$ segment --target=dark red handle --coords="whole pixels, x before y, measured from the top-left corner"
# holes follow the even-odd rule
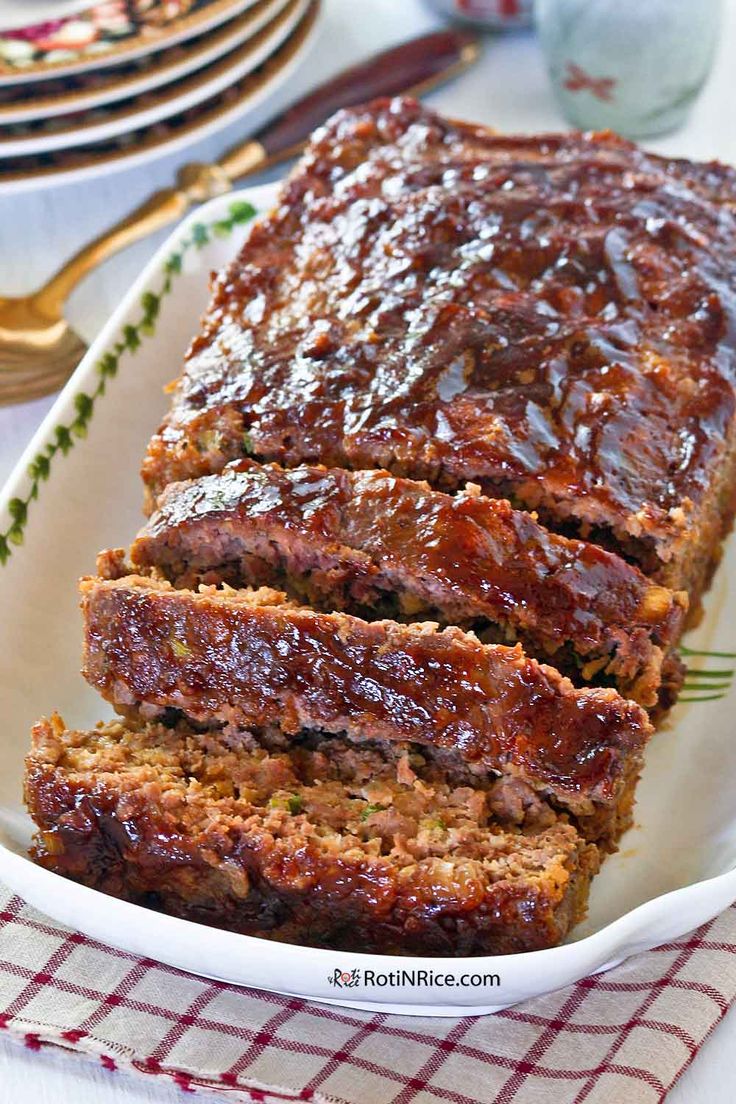
[[[290,107],[276,121],[266,126],[255,138],[273,159],[302,145],[316,127],[320,125],[336,110],[358,104],[380,96],[389,96],[434,86],[472,62],[477,56],[477,41],[473,35],[462,31],[441,31],[419,37],[373,56],[366,61],[344,71]]]

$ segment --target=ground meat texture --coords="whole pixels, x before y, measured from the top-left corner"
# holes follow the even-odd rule
[[[598,867],[598,854],[564,818],[550,813],[546,825],[508,819],[491,808],[492,781],[470,795],[447,780],[437,765],[416,762],[414,783],[398,782],[396,752],[379,744],[352,745],[334,736],[310,738],[282,751],[252,734],[198,733],[181,724],[173,728],[140,722],[105,724],[90,732],[69,731],[56,716],[35,726],[26,772],[25,799],[37,827],[34,856],[45,867],[110,894],[190,919],[250,934],[357,951],[458,955],[501,954],[538,949],[558,943],[585,911],[589,880]]]
[[[169,482],[208,474],[247,454],[292,465],[317,462],[356,469],[382,467],[453,491],[472,479],[488,493],[537,510],[552,526],[616,546],[666,586],[689,591],[694,610],[733,512],[736,481],[735,314],[736,172],[730,167],[660,158],[608,133],[508,137],[439,116],[411,99],[399,99],[341,111],[317,132],[271,213],[255,227],[241,254],[216,280],[208,312],[190,349],[169,413],[151,442],[143,468],[150,504]]]
[[[460,752],[467,761],[518,778],[575,815],[585,834],[610,846],[629,819],[643,748],[652,730],[644,710],[609,689],[577,689],[554,669],[527,658],[520,646],[485,645],[457,627],[438,631],[434,624],[405,625],[390,621],[368,622],[347,614],[327,614],[289,604],[273,605],[274,592],[252,592],[202,588],[199,593],[176,589],[166,582],[135,576],[116,580],[84,579],[81,585],[85,627],[84,675],[118,710],[140,709],[152,718],[175,708],[197,723],[231,723],[248,727],[274,724],[289,734],[308,728],[417,743]]]
[[[552,534],[527,513],[513,509],[507,501],[488,499],[472,487],[454,496],[432,490],[427,484],[391,476],[387,471],[350,471],[305,465],[290,470],[246,460],[230,464],[221,474],[170,485],[161,496],[156,511],[130,550],[132,570],[157,568],[178,587],[225,581],[233,586],[273,584],[323,610],[346,610],[368,618],[391,616],[401,620],[438,619],[441,623],[473,628],[487,641],[510,642],[520,639],[529,653],[550,660],[576,681],[610,684],[652,711],[672,705],[683,669],[673,650],[683,626],[688,597],[652,583],[637,568],[598,546]]]

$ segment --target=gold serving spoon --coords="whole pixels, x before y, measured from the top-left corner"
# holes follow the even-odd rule
[[[179,220],[191,206],[231,191],[236,180],[298,153],[315,127],[321,124],[333,111],[375,98],[403,93],[422,94],[467,68],[479,56],[478,42],[463,31],[442,31],[425,35],[373,56],[368,61],[350,68],[303,98],[250,140],[230,150],[214,164],[191,163],[180,168],[175,186],[160,190],[117,225],[81,249],[40,290],[23,298],[0,298],[0,405],[30,400],[59,389],[86,353],[86,345],[64,318],[63,310],[70,293],[83,278],[108,257],[159,229]]]
[[[33,399],[59,389],[85,354],[87,347],[62,315],[65,304],[75,286],[101,262],[134,242],[179,219],[192,205],[227,191],[232,187],[231,181],[218,166],[186,165],[179,172],[176,186],[155,193],[129,216],[78,252],[37,292],[22,298],[0,298],[0,403],[5,404]]]

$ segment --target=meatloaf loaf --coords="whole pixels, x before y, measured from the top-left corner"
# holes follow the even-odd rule
[[[459,751],[467,761],[516,777],[575,815],[586,837],[610,846],[628,822],[643,749],[651,730],[645,711],[608,688],[578,690],[554,669],[527,658],[520,646],[485,645],[457,627],[438,631],[434,623],[404,625],[390,621],[368,622],[347,614],[327,614],[296,606],[277,592],[202,588],[199,593],[175,589],[165,582],[134,576],[115,580],[85,579],[81,583],[85,626],[84,675],[119,710],[142,710],[149,717],[165,716],[173,708],[198,724],[229,723],[248,728],[274,724],[291,734],[306,728],[355,736],[404,741]]]
[[[143,470],[151,502],[167,483],[219,470],[246,452],[291,466],[304,461],[356,468],[383,467],[451,490],[473,479],[487,492],[539,510],[554,527],[571,528],[624,551],[667,587],[687,589],[696,605],[734,506],[736,420],[735,363],[736,171],[725,166],[658,158],[609,133],[508,137],[439,116],[411,99],[397,99],[339,112],[316,134],[273,211],[257,225],[239,257],[217,278],[210,307],[187,358],[170,413],[151,442]]]
[[[68,731],[58,717],[37,724],[27,762],[25,797],[36,826],[35,858],[44,866],[102,891],[200,922],[289,941],[364,951],[457,955],[510,953],[552,946],[584,914],[589,881],[598,864],[598,853],[570,825],[519,783],[475,778],[458,766],[447,768],[416,748],[365,741],[359,744],[314,733],[284,749],[276,737],[218,732],[197,733],[183,726],[111,723],[90,732]]]
[[[352,471],[303,466],[290,470],[245,460],[231,464],[221,474],[169,485],[160,497],[156,512],[131,547],[132,570],[159,568],[176,587],[225,582],[233,586],[275,585],[321,610],[345,610],[370,619],[382,616],[406,620],[426,618],[474,629],[485,642],[521,641],[529,654],[549,659],[574,681],[612,682],[622,694],[653,710],[670,705],[682,677],[682,665],[673,650],[682,629],[687,597],[650,582],[637,568],[598,546],[552,534],[525,512],[514,510],[507,501],[485,498],[472,485],[454,496],[431,490],[427,484],[394,477],[385,471]]]

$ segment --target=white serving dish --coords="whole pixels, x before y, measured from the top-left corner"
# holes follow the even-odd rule
[[[274,202],[274,188],[263,186],[218,199],[191,215],[154,257],[96,341],[28,447],[0,499],[0,533],[25,511],[11,499],[28,500],[27,518],[16,527],[23,539],[0,569],[0,655],[4,722],[0,735],[0,877],[40,910],[103,941],[193,972],[242,984],[350,1006],[407,1014],[451,1015],[488,1013],[607,968],[634,953],[675,938],[712,917],[736,899],[736,749],[728,676],[717,676],[718,698],[677,706],[667,727],[653,738],[639,792],[636,823],[594,884],[589,917],[565,946],[533,953],[459,960],[349,954],[271,942],[211,929],[121,902],[65,880],[34,865],[26,855],[32,829],[21,798],[22,763],[32,721],[56,708],[74,726],[90,725],[111,713],[78,674],[81,638],[76,589],[77,576],[93,571],[97,549],[128,543],[142,521],[138,465],[148,439],[168,405],[161,387],[179,372],[181,358],[207,300],[208,273],[230,259],[247,236],[247,226],[229,221],[232,203],[250,202],[262,213]],[[693,648],[732,653],[736,601],[730,577],[736,569],[736,546],[732,541],[708,599],[706,617],[687,643]],[[500,983],[473,988],[410,984],[371,989],[363,981],[366,971],[424,970],[440,973],[499,975]],[[28,470],[52,443],[60,441],[73,447],[53,452],[47,478],[38,480],[36,498]],[[100,385],[98,366],[112,355],[118,367],[89,413],[89,399]],[[160,296],[155,326],[140,327],[144,294]],[[354,988],[337,989],[327,981],[336,972],[359,970],[361,981]],[[173,255],[182,256],[182,274],[165,276],[166,261]],[[730,660],[698,660],[697,665],[728,670]],[[195,245],[195,225],[207,228],[205,243]],[[82,414],[81,437],[69,429]]]

